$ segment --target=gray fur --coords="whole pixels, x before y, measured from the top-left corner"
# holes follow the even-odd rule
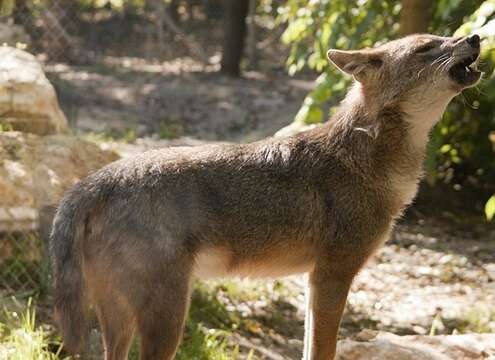
[[[415,90],[430,82],[434,69],[427,68],[421,78],[405,79],[410,86],[393,86],[392,77],[402,74],[388,71],[389,59],[385,56],[378,61],[374,52],[371,70],[359,65],[359,82],[336,115],[322,127],[285,138],[271,138],[245,145],[216,145],[156,150],[110,164],[82,181],[66,194],[58,210],[52,234],[51,249],[55,272],[56,308],[60,325],[67,346],[77,352],[83,348],[85,328],[85,303],[93,303],[103,329],[108,360],[124,358],[135,329],[141,334],[141,359],[172,359],[181,336],[189,297],[191,279],[200,256],[209,248],[221,255],[219,264],[230,274],[254,271],[258,268],[289,273],[307,265],[310,269],[312,320],[307,330],[306,359],[333,359],[338,326],[351,280],[377,247],[386,240],[394,222],[406,205],[405,188],[415,188],[421,173],[424,150],[411,136],[411,117],[407,110]],[[422,35],[386,45],[378,51],[395,54],[394,63],[418,61],[425,68],[424,60],[403,51],[404,44],[412,48],[425,39],[445,39]],[[376,96],[377,78],[385,79],[382,99]]]

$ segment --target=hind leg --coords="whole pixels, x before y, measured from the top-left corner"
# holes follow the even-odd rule
[[[124,299],[114,294],[108,294],[106,298],[95,302],[96,311],[103,335],[103,339],[105,352],[105,360],[123,360],[127,359],[127,355],[133,338],[135,327],[135,321],[129,306]]]
[[[146,302],[146,307],[140,311],[137,320],[138,329],[141,339],[141,343],[140,360],[170,360],[174,358],[183,333],[185,320],[190,298],[190,287],[191,280],[189,274],[182,274],[180,275],[175,272],[172,279],[163,279],[156,289],[152,289],[149,297]]]
[[[166,360],[173,359],[182,334],[189,300],[191,272],[194,260],[193,254],[180,247],[180,240],[168,240],[169,236],[162,236],[157,240],[145,237],[147,229],[143,230],[143,236],[134,235],[135,229],[127,229],[123,224],[121,232],[126,229],[128,233],[121,233],[115,240],[115,234],[108,234],[106,243],[99,241],[100,247],[94,246],[91,251],[86,251],[85,264],[87,271],[88,287],[105,295],[105,299],[120,300],[121,311],[112,311],[113,303],[104,302],[105,306],[101,307],[102,323],[107,354],[106,360],[125,360],[134,327],[139,331],[141,347],[141,360]],[[97,305],[102,297],[98,296],[93,303]],[[105,311],[109,303],[110,310]]]

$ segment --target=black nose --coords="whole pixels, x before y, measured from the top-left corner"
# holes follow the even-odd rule
[[[478,48],[480,45],[480,37],[477,35],[471,35],[473,36],[467,37],[466,41],[467,39],[468,44],[475,48]]]

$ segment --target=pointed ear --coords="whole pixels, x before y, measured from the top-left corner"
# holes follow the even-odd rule
[[[327,53],[327,57],[337,68],[343,72],[353,76],[358,81],[362,81],[374,71],[378,70],[383,64],[382,54],[375,52],[371,53],[368,51],[363,50],[359,51],[349,51],[330,49]]]

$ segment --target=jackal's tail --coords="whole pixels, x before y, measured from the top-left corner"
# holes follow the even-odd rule
[[[78,190],[78,185],[66,194],[60,205],[55,217],[50,239],[50,253],[52,261],[55,291],[55,318],[63,337],[64,345],[70,352],[81,353],[84,349],[89,331],[87,323],[82,265],[81,241],[85,232],[85,217],[79,209],[84,208],[83,203],[79,198],[83,196]]]

